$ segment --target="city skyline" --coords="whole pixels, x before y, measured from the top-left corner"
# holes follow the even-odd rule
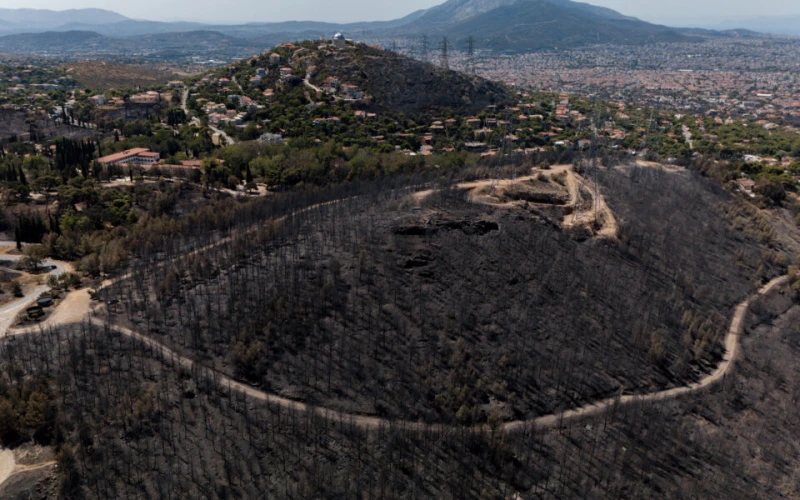
[[[400,3],[379,4],[366,0],[351,0],[340,3],[323,2],[319,0],[300,0],[291,3],[281,2],[258,2],[254,0],[233,0],[224,3],[205,1],[177,0],[165,4],[156,0],[146,0],[113,2],[105,0],[7,0],[3,8],[29,8],[58,10],[86,8],[100,8],[114,11],[131,18],[158,21],[193,21],[211,23],[227,23],[299,21],[316,21],[340,23],[367,21],[386,21],[400,18],[420,9],[426,9],[444,2],[437,0],[412,0]],[[588,3],[614,9],[626,15],[633,16],[649,22],[664,24],[709,25],[725,21],[781,15],[800,15],[800,4],[787,0],[767,0],[757,4],[740,0],[713,0],[699,4],[688,0],[677,0],[670,2],[623,0],[594,0]]]

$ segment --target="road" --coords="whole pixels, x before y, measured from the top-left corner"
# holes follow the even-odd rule
[[[686,394],[703,390],[722,380],[729,371],[738,355],[740,337],[743,332],[743,321],[751,303],[757,298],[788,282],[788,276],[783,276],[775,279],[736,307],[725,341],[726,352],[722,360],[714,371],[699,381],[689,385],[642,395],[624,395],[607,399],[577,408],[528,420],[512,421],[500,425],[498,429],[507,433],[517,433],[529,428],[545,429],[558,427],[573,420],[598,415],[613,407],[635,403],[670,400]],[[254,399],[271,403],[293,411],[311,412],[324,419],[335,421],[343,420],[360,428],[372,430],[398,425],[407,430],[440,432],[451,430],[453,426],[441,424],[431,425],[413,421],[404,421],[354,414],[345,414],[325,408],[310,405],[265,392],[236,381],[227,376],[202,365],[195,367],[195,361],[180,355],[154,339],[133,330],[116,325],[112,325],[97,317],[91,319],[92,323],[99,327],[106,327],[141,342],[162,353],[165,359],[175,360],[181,367],[191,370],[192,368],[214,373],[221,386],[248,396]],[[471,427],[470,431],[477,432],[489,431],[493,428],[485,424]]]
[[[184,84],[183,89],[181,103],[181,107],[188,118],[189,115],[187,107],[188,96],[189,94],[189,90]]]
[[[218,134],[225,140],[226,144],[236,144],[236,140],[225,132],[210,124],[207,126],[214,132]]]
[[[322,89],[312,84],[309,80],[309,76],[307,74],[303,81],[305,86],[314,90],[319,93],[323,93]]]

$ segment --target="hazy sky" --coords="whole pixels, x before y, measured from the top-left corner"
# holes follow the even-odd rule
[[[310,20],[336,22],[395,19],[418,9],[430,7],[445,0],[407,0],[403,1],[365,0],[135,0],[2,0],[0,7],[9,8],[42,8],[58,10],[73,8],[93,7],[109,9],[133,18],[156,20],[183,20],[229,22],[264,22],[290,20]],[[715,19],[767,15],[800,14],[800,1],[791,0],[588,0],[593,4],[607,6],[628,15],[636,16],[651,22],[669,22],[677,20],[692,20],[696,22],[714,23]]]

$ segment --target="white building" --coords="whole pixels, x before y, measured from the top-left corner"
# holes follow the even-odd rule
[[[336,33],[333,38],[333,45],[337,48],[345,48],[346,44],[346,41],[342,33]]]

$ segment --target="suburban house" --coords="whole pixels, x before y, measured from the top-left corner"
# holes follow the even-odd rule
[[[340,92],[345,100],[360,100],[364,98],[364,92],[360,90],[357,86],[350,84],[341,84],[340,87]]]
[[[148,92],[140,94],[130,96],[130,102],[137,104],[155,104],[161,101],[161,97],[159,93],[154,91],[148,91]]]
[[[293,76],[293,71],[291,67],[281,67],[280,69],[280,73],[281,79],[286,80],[291,79],[294,75]]]

